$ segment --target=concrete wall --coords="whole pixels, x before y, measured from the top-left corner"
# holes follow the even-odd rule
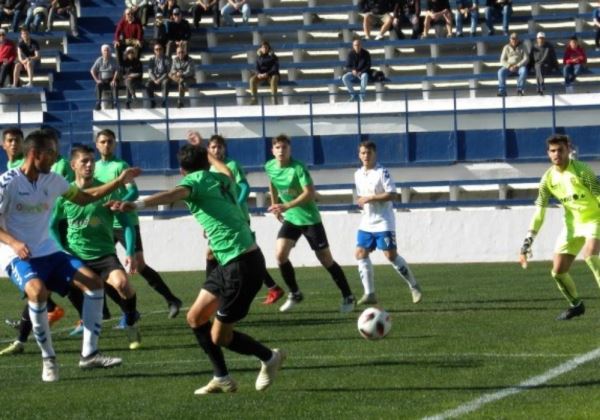
[[[518,253],[533,213],[533,207],[507,210],[484,209],[451,211],[435,210],[396,213],[398,250],[410,263],[452,263],[517,261]],[[154,268],[161,271],[203,270],[206,244],[200,227],[191,216],[167,220],[140,219],[146,260]],[[323,218],[333,255],[340,265],[354,265],[354,251],[356,230],[359,223],[360,213],[323,213]],[[562,226],[562,209],[549,209],[544,226],[533,246],[534,259],[547,260],[551,258],[555,240]],[[275,238],[280,225],[272,215],[252,217],[252,225],[257,234],[257,241],[264,253],[269,267],[275,267],[274,252]],[[291,255],[291,260],[295,266],[317,266],[318,262],[305,240],[301,239]],[[372,259],[375,264],[385,264],[381,252],[375,252]]]

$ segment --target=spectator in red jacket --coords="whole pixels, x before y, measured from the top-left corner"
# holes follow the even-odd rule
[[[15,44],[7,38],[5,30],[0,28],[0,88],[4,86],[7,76],[10,79],[12,79],[16,57],[17,56]]]
[[[123,61],[123,53],[127,46],[132,46],[135,50],[135,57],[139,57],[140,52],[143,44],[143,27],[139,21],[135,20],[133,12],[129,9],[125,9],[124,15],[117,24],[114,36],[114,46],[117,53],[117,60],[120,67]]]
[[[573,93],[574,90],[572,85],[578,75],[584,70],[584,66],[587,62],[587,57],[585,51],[579,42],[577,37],[573,35],[570,39],[563,56],[563,73],[565,81],[565,88],[567,93]]]

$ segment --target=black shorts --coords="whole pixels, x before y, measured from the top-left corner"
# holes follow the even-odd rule
[[[202,288],[219,297],[219,307],[216,316],[219,321],[230,324],[243,319],[248,313],[251,305],[257,293],[261,289],[266,272],[265,260],[260,248],[256,250],[243,254],[223,266],[219,265],[211,273],[205,282]]]
[[[121,244],[123,248],[126,248],[125,238],[124,233],[124,229],[121,228],[117,229],[116,228],[113,230],[114,238],[114,242]],[[141,235],[139,225],[137,225],[133,228],[135,228],[136,237],[135,242],[135,247],[134,252],[142,252],[143,250]]]
[[[88,267],[95,273],[104,281],[106,281],[111,272],[115,270],[121,270],[126,271],[115,254],[111,254],[97,259],[89,260],[83,260],[84,264]]]
[[[304,235],[308,242],[312,250],[317,251],[325,249],[329,247],[328,241],[324,227],[322,223],[318,223],[313,225],[299,226],[293,224],[286,221],[284,221],[278,233],[277,238],[289,239],[295,242],[299,239],[301,235]]]

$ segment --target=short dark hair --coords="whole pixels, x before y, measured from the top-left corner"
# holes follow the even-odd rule
[[[56,129],[50,126],[46,125],[42,125],[39,130],[46,135],[54,139],[58,145],[61,136],[60,132]]]
[[[94,154],[95,150],[91,147],[89,145],[79,144],[81,143],[76,143],[72,145],[71,150],[70,157],[71,161],[73,159],[80,154]]]
[[[96,134],[95,140],[97,141],[100,136],[104,135],[104,136],[112,138],[114,140],[116,140],[116,136],[114,132],[112,130],[108,129],[103,129]]]
[[[207,150],[204,146],[187,144],[181,147],[177,155],[180,167],[185,171],[189,173],[195,172],[201,170],[208,170],[210,167]]]
[[[287,135],[282,133],[272,139],[272,145],[274,145],[277,143],[281,142],[285,143],[289,145],[291,144],[291,140]]]
[[[571,147],[571,140],[569,136],[568,135],[558,134],[554,134],[549,137],[548,137],[546,141],[547,147],[551,145],[563,144],[567,147]]]
[[[362,141],[359,145],[359,150],[363,147],[371,150],[375,152],[376,152],[376,145],[373,141],[369,140],[364,140],[366,141]]]
[[[211,136],[208,142],[208,144],[215,142],[216,143],[224,147],[225,148],[227,147],[225,138],[221,135],[219,134],[215,134]]]
[[[270,50],[271,48],[269,41],[265,40],[263,40],[260,45],[262,46],[260,47],[265,46]]]
[[[49,148],[50,144],[52,143],[57,146],[57,141],[55,137],[50,134],[45,130],[40,130],[32,131],[25,139],[23,149],[24,155],[27,156],[30,150],[41,151]]]
[[[20,137],[22,140],[24,135],[22,130],[20,128],[16,127],[11,127],[4,129],[2,133],[3,137],[3,141],[5,137],[10,134]]]

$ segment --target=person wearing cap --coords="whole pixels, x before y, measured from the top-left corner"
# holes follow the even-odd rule
[[[156,89],[160,87],[163,99],[162,102],[162,106],[166,108],[168,96],[168,90],[170,82],[169,76],[169,72],[171,68],[171,61],[169,57],[165,55],[164,47],[157,42],[154,47],[154,56],[149,60],[148,80],[145,86],[147,95],[150,100],[150,108],[154,108],[156,106],[154,93]]]
[[[13,75],[14,67],[17,56],[16,49],[14,42],[9,39],[6,35],[6,31],[0,27],[0,88],[4,87],[5,82],[7,77],[12,79]]]
[[[165,50],[168,40],[168,31],[167,26],[168,20],[164,19],[162,12],[158,11],[160,12],[156,12],[155,16],[153,32],[153,42],[161,45]]]
[[[582,72],[587,61],[586,53],[583,47],[579,42],[577,37],[574,36],[570,38],[564,53],[563,60],[563,74],[564,76],[566,93],[573,93],[573,83],[578,75]]]
[[[136,57],[138,56],[143,44],[144,35],[142,26],[139,21],[136,20],[133,13],[130,9],[125,9],[123,17],[118,22],[115,30],[113,43],[117,53],[117,61],[119,65],[122,65],[123,57],[123,53],[128,46],[131,46],[135,48]]]
[[[24,87],[32,87],[33,83],[34,69],[40,65],[40,47],[38,42],[31,38],[30,34],[26,27],[21,28],[20,38],[17,51],[17,59],[15,63],[13,78],[13,87],[18,87],[20,80],[20,74],[23,69],[27,70],[28,82]]]
[[[203,15],[212,14],[213,16],[213,28],[218,28],[220,25],[220,21],[219,0],[196,0],[191,9],[193,17],[193,24],[196,29],[199,29],[199,24],[201,20]]]
[[[508,36],[510,19],[512,15],[512,0],[486,0],[486,6],[484,10],[485,22],[489,32],[488,33],[490,36],[495,34],[494,25],[494,20],[502,16],[502,28],[504,36]]]
[[[149,0],[125,0],[125,4],[126,8],[130,9],[135,16],[136,20],[140,21],[142,26],[146,26],[148,22]]]
[[[559,66],[554,47],[546,38],[545,33],[541,32],[537,32],[536,41],[532,47],[529,59],[529,65],[534,68],[536,77],[537,89],[538,94],[543,95],[545,89],[544,76],[559,71]]]
[[[195,83],[195,66],[193,61],[187,53],[187,50],[182,46],[177,46],[176,54],[172,61],[169,77],[178,87],[178,93],[179,95],[177,103],[177,107],[179,108],[183,107],[183,99],[186,91],[191,83]]]
[[[520,41],[519,41],[517,33],[511,33],[508,44],[504,46],[501,54],[500,61],[501,67],[498,72],[498,80],[499,84],[498,89],[498,96],[506,96],[506,80],[509,75],[518,75],[517,88],[517,96],[524,96],[524,90],[527,74],[527,65],[529,60],[527,52]]]
[[[251,104],[254,105],[258,103],[257,93],[258,85],[262,83],[269,83],[272,97],[272,103],[277,105],[277,93],[280,76],[279,69],[279,61],[277,56],[271,47],[268,41],[263,40],[260,47],[257,52],[256,67],[256,72],[249,80],[249,85],[252,97]]]
[[[95,110],[100,110],[104,91],[108,90],[111,94],[110,106],[112,107],[113,102],[116,101],[117,96],[117,92],[119,69],[118,64],[111,54],[111,46],[105,43],[101,48],[101,56],[96,60],[91,69],[90,72],[96,84],[96,101]]]
[[[233,19],[232,14],[236,12],[241,12],[244,24],[247,24],[249,20],[251,14],[251,10],[247,0],[227,0],[226,4],[225,4],[221,10],[221,14],[223,17],[225,24],[231,26],[235,26],[235,23]]]
[[[177,48],[181,47],[187,52],[187,44],[191,38],[191,28],[189,22],[185,19],[183,19],[181,9],[175,8],[172,13],[172,18],[168,25],[167,40],[168,38],[166,52],[169,58]]]
[[[62,19],[68,19],[70,23],[71,30],[74,37],[78,37],[77,20],[77,12],[74,0],[52,0],[50,6],[48,15],[47,26],[47,30],[51,32],[52,28],[54,19],[58,16]]]
[[[136,90],[140,88],[142,84],[143,68],[140,60],[136,55],[135,47],[127,46],[120,72],[126,91],[126,109],[130,109],[132,100],[136,98]]]
[[[11,29],[13,32],[17,32],[21,18],[25,12],[25,9],[27,4],[27,0],[4,0],[0,6],[0,21],[6,20],[11,20]]]

